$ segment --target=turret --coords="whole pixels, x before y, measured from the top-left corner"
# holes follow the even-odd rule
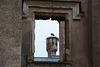
[[[58,38],[52,33],[51,32],[51,36],[46,39],[46,49],[48,53],[48,57],[55,57],[56,55],[56,53],[58,49]]]

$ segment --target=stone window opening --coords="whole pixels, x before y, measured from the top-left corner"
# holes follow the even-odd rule
[[[31,29],[29,33],[28,31],[29,39],[31,40],[27,40],[31,42],[26,43],[30,46],[28,46],[29,48],[29,52],[28,50],[26,54],[28,54],[28,60],[31,60],[34,64],[34,50],[35,46],[34,43],[35,37],[34,39],[35,34],[34,33],[35,23],[35,19],[41,19],[45,20],[49,18],[52,18],[52,20],[57,20],[59,23],[59,37],[60,53],[60,61],[58,62],[63,62],[65,63],[70,61],[71,53],[71,44],[70,44],[71,42],[70,37],[71,39],[70,34],[72,33],[68,30],[70,30],[70,24],[72,21],[73,20],[80,20],[82,18],[83,14],[81,11],[80,7],[81,3],[79,2],[67,1],[63,2],[57,1],[58,2],[54,1],[29,1],[25,0],[23,3],[23,18],[26,18],[30,23],[28,24],[30,24],[29,28]],[[25,39],[24,36],[23,34],[23,39]],[[25,44],[24,42],[23,40],[23,44]],[[27,22],[26,19],[25,22]],[[24,26],[23,29],[25,29]],[[28,35],[26,34],[25,34],[26,36]],[[23,48],[22,51],[24,51]],[[26,32],[25,30],[24,32]]]
[[[45,61],[47,60],[49,63],[51,60],[52,62],[59,62],[59,54],[58,55],[57,54],[55,56],[51,57],[48,56],[48,54],[50,54],[50,52],[49,53],[47,52],[47,47],[46,47],[47,45],[46,44],[43,44],[46,45],[46,46],[45,46],[46,48],[45,49],[47,53],[47,57],[34,57],[34,61],[39,61],[39,59],[42,59],[40,61],[43,61],[43,59],[46,59],[46,60],[44,60]],[[58,26],[58,28],[59,28],[59,24],[58,21],[55,20],[52,20],[52,18],[51,17],[48,17],[48,19],[47,20],[50,19],[48,22],[48,23],[52,23],[52,24],[55,23],[58,24],[57,26]],[[48,37],[48,39],[49,37],[52,37],[53,32],[50,33]],[[46,19],[44,19],[45,17],[44,18],[40,18],[41,19],[45,21]],[[58,38],[59,38],[59,29],[58,29]],[[59,40],[58,43],[56,43],[56,46],[58,44],[59,47]],[[39,20],[39,18],[35,18],[35,20],[38,19]],[[47,37],[45,41],[47,43]],[[39,23],[35,21],[35,25],[36,23]],[[41,22],[41,23],[46,23],[46,22]],[[54,52],[52,51],[52,54],[54,54]],[[52,44],[53,44],[53,41],[52,41]],[[58,49],[58,52],[59,52],[59,49]],[[35,46],[37,45],[35,44]],[[36,36],[36,33],[35,33]],[[35,49],[36,50],[36,48]],[[50,20],[51,20],[51,21]],[[54,21],[54,22],[53,22]],[[52,26],[51,27],[52,27]],[[45,31],[44,32],[45,32]],[[51,35],[50,34],[51,34]],[[56,35],[55,36],[56,36]],[[38,44],[37,44],[38,45]],[[35,52],[34,52],[35,53]]]
[[[58,17],[58,16],[39,16],[35,14],[35,21],[36,19],[42,19],[45,20],[51,18],[51,20],[57,20],[59,24],[59,56],[58,59],[57,59],[58,61],[53,60],[56,58],[52,58],[53,59],[51,62],[65,62],[66,61],[66,54],[65,53],[66,51],[65,51],[65,48],[66,48],[66,43],[65,43],[65,40],[66,40],[65,36],[66,36],[65,33],[66,33],[66,30],[65,30],[66,28],[65,28],[66,27],[66,23],[65,20],[67,19],[65,17]],[[34,57],[34,62],[37,60],[39,61],[39,58],[36,58]],[[50,62],[49,60],[47,60],[47,62]],[[43,60],[43,58],[42,59],[40,58],[41,60]],[[67,38],[67,39],[69,39]],[[55,14],[54,15],[55,15]],[[36,22],[35,22],[36,23]],[[53,53],[53,52],[52,52]],[[48,59],[48,58],[47,59]]]
[[[52,14],[52,16],[47,16],[49,15],[44,16],[45,14],[42,16],[41,13],[35,13],[33,14],[34,16],[33,23],[30,23],[30,24],[32,27],[29,26],[29,27],[31,30],[29,36],[30,38],[31,36],[31,40],[28,41],[30,41],[29,44],[30,44],[28,54],[28,60],[30,60],[34,63],[35,62],[44,62],[44,61],[35,61],[34,58],[34,54],[35,50],[34,52],[35,48],[35,30],[34,32],[35,27],[36,26],[34,26],[36,22],[35,21],[35,20],[39,20],[40,19],[45,20],[51,18],[51,20],[57,20],[59,24],[59,57],[58,61],[55,61],[55,58],[51,59],[54,61],[51,61],[52,62],[67,62],[66,49],[69,49],[68,43],[69,43],[68,39],[69,41],[69,30],[68,32],[69,28],[69,21],[63,16],[56,16],[56,14]],[[48,62],[51,62],[50,61],[45,61]],[[24,30],[26,29],[24,28],[23,28]],[[36,59],[38,59],[37,57]],[[31,42],[33,43],[30,43]]]
[[[59,23],[55,20],[51,20],[51,17],[50,19],[44,20],[38,19],[40,20],[35,20],[35,48],[34,57],[40,57],[38,58],[42,57],[40,58],[45,57],[47,58],[48,56],[47,49],[46,51],[47,47],[46,49],[47,38],[53,36],[52,34],[55,34],[53,35],[59,38]],[[56,47],[58,43],[58,48],[57,46],[58,50],[57,48],[58,51],[56,53],[57,56],[59,56],[59,40],[57,44],[56,42]],[[54,44],[53,40],[52,43],[53,44]],[[40,51],[40,52],[39,53],[39,51]],[[42,56],[42,54],[43,54],[43,55]],[[35,59],[34,58],[34,60],[35,60]]]

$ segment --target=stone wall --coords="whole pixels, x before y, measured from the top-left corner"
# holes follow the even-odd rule
[[[21,0],[0,0],[0,67],[21,67],[21,52],[22,36],[21,24],[22,14],[22,4]]]
[[[100,67],[100,62],[99,64],[100,58],[100,36],[100,17],[100,0],[72,0],[75,1],[81,1],[81,4],[82,10],[84,13],[84,15],[82,19],[80,20],[74,20],[70,23],[71,25],[70,34],[71,32],[71,49],[72,47],[71,52],[72,58],[71,56],[72,62],[72,67]],[[21,24],[22,18],[22,4],[21,0],[1,0],[0,3],[0,66],[3,67],[21,67],[21,54],[22,36],[22,28],[21,29],[22,22]],[[65,67],[65,66],[58,64],[48,64],[47,65],[49,67],[49,66],[53,67],[59,65],[58,67]],[[37,67],[43,66],[47,64],[40,64],[41,65],[34,65]],[[61,1],[73,1],[71,0],[58,0]],[[30,34],[29,33],[28,31],[27,33],[23,34],[24,35]],[[33,66],[31,66],[29,67],[35,67]]]
[[[100,67],[100,0],[92,0],[92,37],[93,51],[93,66],[96,67]]]
[[[84,15],[81,20],[72,20],[72,22],[70,22],[71,28],[69,31],[69,32],[71,35],[70,34],[71,38],[70,40],[71,48],[71,54],[72,58],[71,56],[72,62],[72,67],[90,67],[89,51],[88,49],[90,44],[89,41],[89,37],[88,33],[89,35],[88,28],[88,21],[87,23],[88,19],[87,20],[88,14],[87,12],[88,8],[88,0],[65,0],[68,1],[81,1],[81,9],[83,13],[84,11]]]

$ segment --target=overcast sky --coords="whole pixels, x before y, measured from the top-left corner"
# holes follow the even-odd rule
[[[52,22],[49,18],[49,20],[35,20],[36,24],[35,25],[35,55],[33,56],[38,57],[47,57],[46,44],[46,38],[50,36],[51,33],[54,33],[56,37],[57,36],[59,39],[59,23],[58,22],[53,20]],[[58,49],[57,54],[58,55],[59,54],[58,50],[59,51]]]

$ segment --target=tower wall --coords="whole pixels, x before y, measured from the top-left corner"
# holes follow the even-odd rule
[[[22,1],[20,0],[0,0],[0,67],[21,67],[21,53],[22,37],[22,31],[21,26],[22,22],[21,24],[22,18]]]
[[[91,7],[92,11],[92,38],[93,52],[93,67],[100,67],[100,62],[99,64],[100,60],[100,0],[92,0],[92,9]]]

